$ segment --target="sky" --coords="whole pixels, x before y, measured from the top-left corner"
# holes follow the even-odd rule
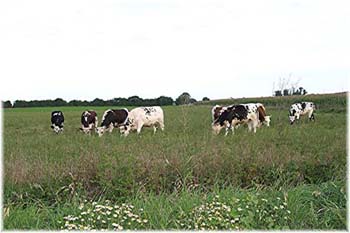
[[[83,0],[62,0],[58,1],[46,0],[1,0],[0,5],[0,99],[13,101],[19,99],[29,100],[62,98],[68,101],[75,99],[90,100],[97,98],[107,99],[137,95],[143,98],[155,98],[163,95],[175,98],[183,92],[189,92],[191,96],[199,100],[206,96],[211,99],[268,96],[272,95],[273,83],[277,84],[280,78],[290,77],[293,81],[299,80],[299,84],[310,93],[324,93],[349,91],[350,33],[350,1],[325,0],[274,0],[247,0],[243,1],[225,0],[166,0],[117,0],[101,0],[97,1]]]

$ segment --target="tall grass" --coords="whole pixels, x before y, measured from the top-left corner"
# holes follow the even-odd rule
[[[260,127],[256,134],[248,133],[245,127],[238,128],[234,136],[213,135],[211,131],[210,105],[170,107],[164,107],[165,117],[165,131],[153,134],[153,130],[144,128],[140,136],[132,134],[125,138],[115,131],[102,137],[83,135],[78,129],[80,125],[80,114],[86,108],[78,107],[61,107],[66,117],[64,134],[55,135],[50,128],[50,111],[58,108],[42,108],[8,109],[4,110],[4,205],[10,208],[10,213],[6,218],[6,228],[35,229],[43,228],[42,222],[49,221],[49,229],[58,229],[58,224],[51,221],[76,209],[67,207],[67,202],[76,207],[82,199],[97,200],[107,199],[118,203],[125,202],[142,203],[144,209],[149,208],[150,229],[166,229],[179,226],[169,225],[173,205],[179,205],[185,210],[191,211],[202,197],[216,193],[235,192],[256,190],[287,190],[293,190],[291,200],[304,206],[305,213],[298,213],[300,206],[295,208],[290,228],[296,229],[309,228],[331,229],[344,227],[344,190],[329,203],[326,196],[307,194],[308,187],[314,190],[327,184],[327,188],[340,193],[329,184],[334,181],[340,187],[345,186],[346,168],[346,115],[341,102],[334,105],[334,111],[329,111],[317,103],[319,109],[316,113],[316,122],[309,122],[305,118],[298,124],[290,126],[288,120],[288,108],[277,108],[267,104],[267,113],[272,115],[271,127]],[[30,218],[36,216],[32,213],[37,213],[40,221],[30,226]],[[304,221],[300,228],[297,223],[306,217],[314,219],[309,222]],[[100,120],[105,108],[95,108]],[[299,199],[298,192],[313,199]],[[28,219],[16,220],[23,214],[28,214]],[[190,200],[183,207],[181,202],[182,198]],[[323,202],[310,204],[316,197]],[[263,98],[256,101],[265,103]],[[341,98],[346,101],[345,96],[341,94]],[[325,207],[327,211],[319,210]],[[330,215],[336,215],[336,220]],[[334,97],[324,96],[325,99]]]
[[[57,189],[71,184],[80,185],[92,196],[102,192],[112,198],[122,197],[139,192],[173,192],[185,188],[210,190],[215,184],[224,187],[230,185],[242,187],[267,186],[293,186],[305,183],[318,183],[345,177],[346,171],[346,119],[344,114],[319,113],[316,117],[316,122],[303,121],[298,125],[290,126],[285,111],[269,110],[273,117],[271,128],[261,127],[255,135],[248,133],[245,127],[236,130],[236,134],[225,137],[223,135],[215,136],[211,134],[209,107],[205,106],[198,107],[166,108],[166,130],[153,135],[152,130],[144,129],[140,136],[133,134],[126,138],[121,137],[117,131],[102,137],[82,135],[78,130],[80,112],[73,109],[65,112],[67,120],[65,132],[60,135],[53,134],[49,128],[48,112],[24,112],[20,114],[5,111],[4,164],[5,184],[22,187],[26,185],[37,184]]]

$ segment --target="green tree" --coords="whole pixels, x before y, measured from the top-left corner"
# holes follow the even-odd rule
[[[157,104],[160,106],[168,105],[172,105],[174,101],[171,97],[161,96],[158,98],[157,99]]]
[[[138,96],[132,96],[128,98],[128,104],[132,106],[139,106],[143,105],[143,99]]]
[[[189,104],[191,101],[191,97],[189,93],[185,92],[181,94],[175,101],[176,105],[180,105]]]
[[[2,104],[3,108],[12,108],[12,103],[9,101],[2,101]]]

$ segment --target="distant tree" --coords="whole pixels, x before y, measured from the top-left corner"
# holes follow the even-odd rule
[[[161,96],[155,100],[157,100],[157,105],[162,106],[168,105],[172,105],[174,101],[171,97]]]
[[[202,101],[209,101],[211,100],[207,97],[203,97]]]
[[[289,96],[290,94],[290,90],[288,89],[284,89],[283,92],[283,96]]]
[[[301,87],[298,88],[301,78],[296,79],[292,77],[292,73],[290,73],[288,77],[279,77],[279,79],[277,83],[277,90],[275,90],[275,81],[273,84],[273,92],[275,96],[279,96],[300,95],[305,95],[306,93],[305,89]]]
[[[89,104],[90,103],[86,101],[76,100],[72,100],[70,101],[69,101],[67,105],[70,106],[88,106]]]
[[[56,98],[53,102],[53,106],[66,106],[67,104],[68,103],[64,100],[60,98]],[[48,100],[49,102],[52,100]]]
[[[29,107],[29,105],[27,101],[23,100],[16,100],[13,105],[14,108],[23,107]]]
[[[306,95],[307,93],[307,91],[302,87],[300,87],[294,91],[293,94],[294,95]]]
[[[89,105],[92,106],[103,106],[105,104],[104,101],[104,100],[97,98],[95,98],[92,102],[91,101]]]
[[[44,107],[67,106],[153,106],[158,105],[162,106],[167,105],[171,105],[175,102],[171,97],[161,96],[157,98],[151,99],[143,99],[137,96],[132,96],[127,99],[125,98],[114,98],[106,101],[102,99],[96,98],[91,101],[72,100],[68,102],[60,98],[53,100],[33,100],[29,101],[21,100],[16,100],[13,105],[9,101],[3,102],[3,106],[11,106],[15,108],[22,107]]]
[[[308,93],[304,88],[302,89],[303,91],[301,95],[306,95]]]
[[[143,105],[143,99],[138,96],[133,96],[129,97],[127,101],[128,101],[128,105],[135,106],[139,106]]]
[[[197,102],[197,100],[193,98],[191,98],[189,103],[192,104]]]
[[[275,96],[282,96],[282,92],[280,90],[276,90],[278,91],[275,91]]]
[[[2,104],[3,108],[12,108],[12,103],[9,101],[2,101]]]
[[[189,93],[185,92],[181,94],[175,101],[176,105],[180,105],[189,104],[191,100],[191,97]]]

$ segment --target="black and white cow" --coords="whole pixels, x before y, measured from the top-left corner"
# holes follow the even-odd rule
[[[81,116],[81,126],[80,130],[87,134],[89,134],[97,127],[98,123],[97,113],[96,112],[91,110],[86,110],[88,111],[84,111]]]
[[[263,104],[259,103],[249,103],[245,104],[240,104],[243,105],[248,111],[249,112],[256,113],[258,117],[259,125],[258,124],[259,128],[262,124],[264,124],[269,127],[270,126],[271,116],[269,116],[266,114],[266,110]],[[213,122],[217,119],[222,112],[231,107],[236,106],[234,105],[224,106],[216,105],[212,108],[211,113],[212,111],[212,118]],[[239,124],[237,124],[236,128],[238,128]]]
[[[51,128],[55,131],[53,132],[59,133],[63,131],[64,123],[64,116],[62,112],[63,111],[53,111],[51,114]]]
[[[151,107],[138,107],[130,111],[129,116],[128,123],[127,123],[125,128],[121,127],[120,128],[120,132],[126,136],[128,135],[130,131],[135,130],[136,130],[138,135],[141,131],[142,127],[153,127],[154,133],[156,132],[158,126],[163,132],[164,128],[164,114],[162,108],[158,106],[153,106]]]
[[[302,102],[298,103],[294,103],[293,105],[291,105],[289,112],[289,117],[290,123],[291,125],[299,120],[301,116],[308,114],[308,117],[311,122],[311,120],[315,121],[314,112],[316,109],[316,107],[314,103],[312,102]]]
[[[101,137],[107,129],[110,132],[112,132],[114,127],[126,127],[127,122],[128,118],[129,112],[126,108],[122,109],[117,109],[113,110],[111,109],[105,111],[103,116],[102,119],[100,127],[96,127],[96,131],[100,137]]]
[[[222,128],[226,129],[225,137],[228,133],[230,128],[232,131],[233,134],[234,132],[234,128],[238,125],[245,124],[249,125],[248,126],[249,131],[254,131],[255,134],[256,132],[256,128],[257,128],[259,124],[258,115],[256,112],[248,111],[246,107],[243,105],[234,105],[226,107],[225,107],[221,110],[217,117],[212,124],[212,127],[214,134],[219,134]]]

